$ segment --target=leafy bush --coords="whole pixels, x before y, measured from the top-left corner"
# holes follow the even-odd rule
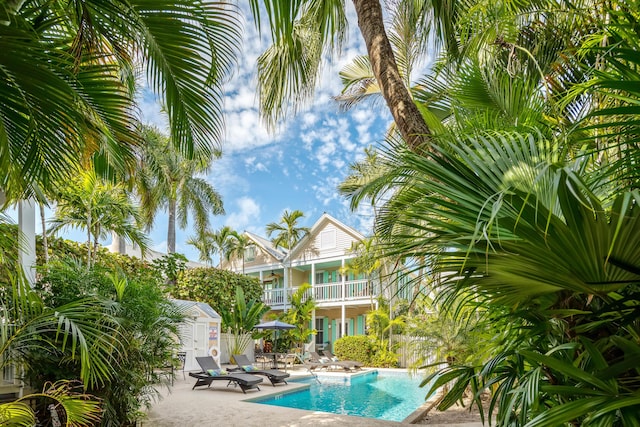
[[[369,336],[357,335],[359,336],[345,336],[340,338],[335,341],[333,350],[336,356],[341,359],[358,361],[370,367],[373,355],[373,343]]]
[[[171,291],[172,296],[176,298],[208,303],[212,308],[218,312],[222,311],[224,307],[230,307],[234,305],[237,286],[241,287],[247,301],[252,300],[262,301],[262,289],[258,279],[215,268],[203,268],[186,269],[178,277],[177,283]]]
[[[178,344],[175,339],[178,325],[184,318],[166,298],[160,280],[154,269],[138,260],[119,255],[104,258],[100,255],[96,264],[90,270],[81,262],[69,255],[66,260],[58,255],[43,272],[37,287],[48,305],[54,307],[89,296],[94,296],[107,301],[119,322],[117,332],[105,330],[105,334],[116,332],[124,355],[105,381],[94,387],[89,387],[88,392],[101,398],[103,402],[103,416],[102,425],[133,425],[141,413],[141,409],[159,395],[151,384],[158,383],[160,379],[153,370],[172,364],[172,356]],[[38,389],[47,381],[79,378],[79,364],[62,353],[46,353],[35,351],[24,356],[29,366],[36,369],[26,369],[27,380]],[[123,269],[131,272],[126,276],[122,274]],[[111,262],[115,267],[107,266]]]
[[[398,366],[398,354],[394,352],[389,350],[385,347],[374,346],[371,356],[370,366],[375,367],[393,368]]]

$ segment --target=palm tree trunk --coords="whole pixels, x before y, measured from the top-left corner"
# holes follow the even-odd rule
[[[378,82],[383,96],[398,128],[405,141],[412,150],[417,151],[429,140],[430,130],[413,100],[400,75],[391,46],[384,27],[382,10],[379,0],[353,0],[358,19],[358,24],[367,48],[373,72]]]
[[[91,209],[87,210],[87,252],[87,269],[88,271],[91,267],[92,249],[92,243],[91,226],[92,220]]]
[[[175,253],[176,235],[176,202],[175,198],[169,198],[168,209],[168,221],[167,244],[167,253],[170,254]]]
[[[45,210],[44,205],[41,201],[39,204],[41,221],[42,229],[42,233],[43,255],[44,265],[45,269],[47,269],[49,259],[48,252],[48,240],[46,227],[45,214]]]

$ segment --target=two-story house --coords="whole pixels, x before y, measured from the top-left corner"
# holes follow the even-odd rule
[[[268,239],[245,231],[245,235],[254,243],[245,252],[244,260],[235,258],[223,263],[222,267],[240,273],[258,277],[263,286],[263,301],[270,306],[273,311],[280,312],[287,309],[288,297],[301,285],[308,282],[312,287],[312,294],[317,306],[312,320],[313,326],[317,331],[315,338],[315,346],[320,349],[344,335],[357,335],[365,333],[366,314],[375,304],[375,299],[379,291],[377,284],[368,281],[365,276],[356,274],[349,269],[349,260],[355,256],[349,252],[353,243],[363,240],[364,236],[357,231],[325,213],[311,228],[309,233],[289,251],[274,247]]]

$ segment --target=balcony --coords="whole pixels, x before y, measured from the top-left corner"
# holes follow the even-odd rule
[[[349,281],[342,283],[334,283],[316,284],[313,288],[308,291],[312,294],[315,301],[320,304],[325,303],[332,303],[354,301],[371,300],[373,290],[371,284],[367,283],[367,280],[357,280],[355,281]],[[263,296],[263,302],[271,307],[276,309],[284,306],[284,301],[285,294],[284,289],[269,289],[264,291]],[[288,297],[286,301],[289,301],[291,295],[299,288],[295,287],[287,290]]]

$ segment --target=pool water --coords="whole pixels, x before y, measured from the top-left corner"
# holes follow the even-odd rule
[[[421,378],[403,373],[374,372],[364,375],[352,377],[348,383],[345,378],[340,380],[320,378],[320,384],[314,379],[304,380],[310,383],[310,387],[296,392],[273,396],[264,400],[254,400],[258,403],[279,406],[372,418],[394,421],[402,421],[414,411],[423,403],[427,388],[419,388]]]

